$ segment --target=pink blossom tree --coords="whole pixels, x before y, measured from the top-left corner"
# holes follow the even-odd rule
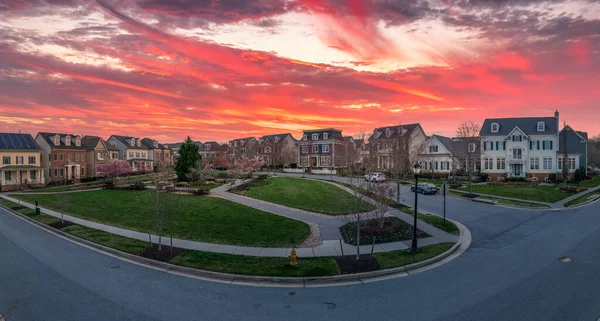
[[[99,175],[102,176],[108,177],[112,180],[113,184],[116,182],[116,178],[133,172],[128,162],[124,160],[111,160],[99,166]]]
[[[260,170],[264,165],[264,163],[260,158],[256,156],[252,158],[249,158],[245,156],[244,156],[238,160],[235,165],[235,169],[245,175],[252,173],[252,172]]]

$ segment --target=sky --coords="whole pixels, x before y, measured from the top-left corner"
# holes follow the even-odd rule
[[[370,134],[375,127],[420,122],[426,133],[453,136],[461,122],[501,117],[552,117],[558,109],[561,121],[592,136],[600,134],[600,0],[167,0],[0,0],[0,132],[36,132],[44,131],[108,137],[113,134],[153,138],[165,143],[182,141],[188,134],[193,140],[225,142],[234,138],[291,132],[299,139],[302,130],[333,127],[343,130],[345,135]]]

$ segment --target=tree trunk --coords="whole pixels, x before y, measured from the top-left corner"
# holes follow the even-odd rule
[[[400,181],[400,177],[398,174],[397,183],[397,202],[399,205],[400,201],[400,197],[401,199],[400,195],[401,185]]]
[[[356,245],[357,254],[356,259],[357,261],[360,260],[360,218],[356,223],[357,230]]]

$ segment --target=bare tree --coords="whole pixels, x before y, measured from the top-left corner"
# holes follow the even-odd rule
[[[390,184],[386,182],[378,183],[369,184],[367,194],[371,199],[375,208],[373,212],[373,216],[378,220],[379,228],[384,228],[385,218],[389,209],[389,201],[394,197],[394,193],[392,188]]]
[[[154,231],[158,237],[158,250],[162,252],[162,237],[165,233],[165,229],[171,222],[177,210],[175,196],[169,193],[168,187],[166,183],[169,180],[171,169],[165,166],[158,168],[158,169],[152,180],[155,188],[146,190],[143,194],[145,197],[144,201],[148,205],[150,221],[148,232],[150,241],[151,241],[151,231]],[[171,232],[171,243],[172,245],[172,229]]]
[[[23,192],[23,186],[24,184],[21,171],[17,169],[16,174],[12,181],[13,181],[13,185],[16,186],[17,192],[18,196],[19,195]],[[18,199],[18,205],[21,206],[21,201],[19,196]]]
[[[567,128],[566,121],[563,126],[563,144],[562,157],[563,155],[562,164],[562,174],[564,182],[565,188],[568,184],[568,177],[569,169],[568,152],[567,135],[566,126]]]
[[[592,168],[593,173],[594,171],[595,173],[597,169],[600,169],[600,135],[597,136],[593,138],[591,138],[588,142],[588,163]]]
[[[479,134],[481,128],[479,124],[471,121],[461,123],[457,130],[457,136],[460,140],[456,147],[460,150],[457,151],[461,154],[465,155],[466,161],[466,170],[468,177],[469,189],[469,193],[472,194],[472,182],[473,170],[475,162],[475,157],[476,145],[479,144],[480,139]]]
[[[68,185],[68,180],[63,178],[59,182],[59,186],[60,188],[58,193],[56,194],[57,202],[58,203],[61,215],[61,221],[64,225],[65,222],[64,219],[64,215],[65,211],[68,206],[70,200],[70,196],[69,193],[66,188],[69,184]]]

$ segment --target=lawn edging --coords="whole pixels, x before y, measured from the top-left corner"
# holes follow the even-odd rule
[[[383,277],[392,278],[402,277],[421,272],[448,262],[462,254],[471,245],[471,233],[465,226],[457,222],[453,221],[460,229],[460,239],[449,250],[435,257],[419,262],[395,268],[361,273],[319,277],[280,277],[237,275],[190,268],[150,259],[120,251],[70,234],[47,225],[0,204],[3,209],[15,216],[50,233],[69,241],[97,252],[148,268],[171,274],[214,282],[230,284],[266,287],[289,287],[334,286],[365,283],[375,281]]]

